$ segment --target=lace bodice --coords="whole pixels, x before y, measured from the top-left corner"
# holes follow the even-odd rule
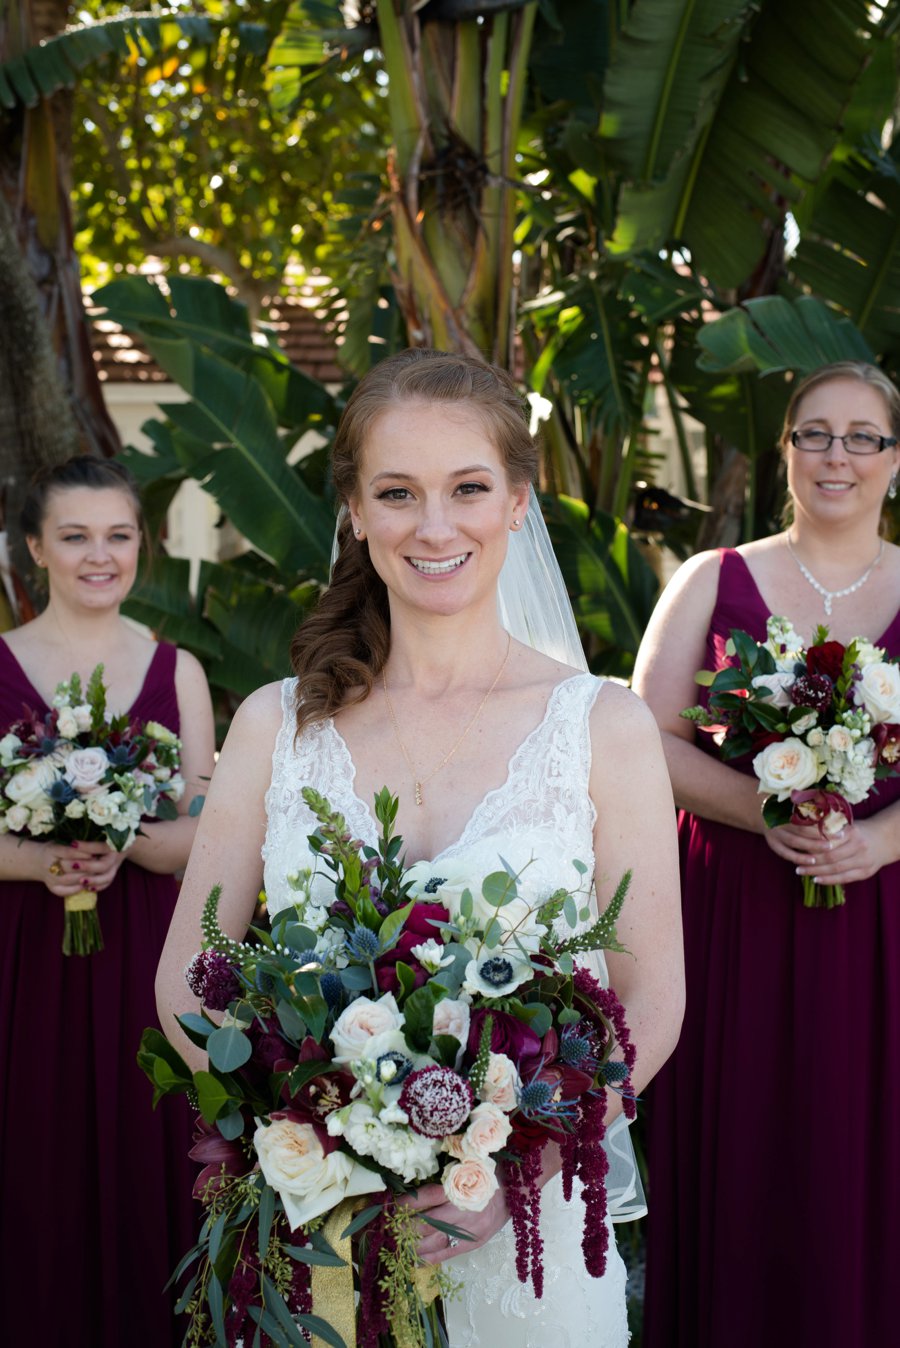
[[[543,718],[514,752],[504,784],[488,792],[474,809],[459,839],[431,860],[449,862],[463,857],[472,876],[498,869],[500,855],[524,875],[520,892],[542,897],[563,886],[576,889],[586,884],[572,864],[576,860],[586,865],[588,883],[593,870],[593,832],[596,815],[588,790],[592,751],[587,717],[603,681],[582,673],[559,683],[551,692]],[[344,816],[354,836],[375,847],[378,828],[368,805],[355,794],[355,768],[346,744],[331,719],[306,728],[295,744],[295,680],[287,679],[282,686],[283,719],[274,750],[271,784],[266,796],[267,830],[263,850],[265,892],[270,913],[277,913],[295,900],[285,876],[315,863],[306,841],[317,822],[300,794],[302,786],[314,786]]]

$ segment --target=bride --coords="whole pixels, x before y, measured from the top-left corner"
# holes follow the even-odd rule
[[[683,984],[674,810],[658,733],[646,706],[625,688],[593,677],[513,638],[498,616],[498,584],[511,535],[523,531],[538,456],[521,401],[508,375],[465,357],[413,349],[378,364],[352,393],[332,450],[334,482],[345,505],[331,586],[292,644],[295,678],[262,688],[241,704],[212,782],[159,972],[158,997],[163,1026],[191,1007],[182,972],[198,945],[201,906],[214,883],[223,882],[220,921],[233,936],[244,935],[263,878],[271,914],[292,902],[286,875],[311,862],[305,836],[316,827],[299,789],[314,784],[345,816],[354,835],[374,845],[377,829],[368,804],[384,784],[400,797],[398,829],[405,839],[407,864],[424,858],[440,874],[461,857],[474,873],[496,869],[499,855],[547,889],[579,883],[572,861],[588,863],[600,904],[607,902],[624,870],[633,869],[632,886],[617,928],[629,954],[609,954],[609,976],[623,1004],[637,1049],[636,1090],[642,1089],[674,1048],[682,1016]],[[554,1147],[544,1152],[543,1234],[548,1254],[545,1293],[540,1302],[516,1279],[513,1235],[502,1187],[485,1212],[464,1214],[447,1205],[440,1185],[421,1189],[415,1203],[472,1232],[464,1251],[437,1229],[424,1226],[419,1252],[429,1263],[450,1260],[466,1290],[447,1306],[450,1348],[534,1348],[581,1343],[589,1324],[592,1348],[622,1348],[628,1342],[624,1268],[611,1240],[606,1275],[595,1281],[583,1271],[581,1202],[564,1203]],[[198,1052],[182,1038],[178,1047],[197,1062]]]

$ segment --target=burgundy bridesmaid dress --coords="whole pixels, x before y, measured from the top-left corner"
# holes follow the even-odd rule
[[[151,1086],[134,1061],[143,1028],[158,1024],[154,996],[155,972],[176,899],[176,882],[124,861],[113,884],[98,896],[105,950],[89,957],[62,956],[63,903],[38,882],[0,882],[0,1341],[12,1348],[164,1348],[181,1343],[186,1322],[175,1323],[172,1295],[162,1290],[177,1262],[195,1241],[196,1216],[190,1194],[196,1167],[187,1158],[192,1120],[184,1099],[167,1099],[153,1112]],[[180,730],[174,680],[176,649],[160,643],[131,713]],[[5,727],[22,716],[23,704],[41,712],[47,709],[5,643],[0,639],[0,726]]]
[[[892,1270],[900,1263],[900,862],[847,889],[847,906],[834,910],[803,908],[800,878],[758,835],[682,813],[680,831],[687,974],[687,1011],[678,1048],[647,1093],[650,1177],[644,1348],[850,1348],[897,1342],[897,1294]],[[768,610],[740,554],[723,550],[718,595],[707,640],[706,668],[722,667],[728,632],[737,626],[764,640]],[[860,819],[900,799],[900,779],[879,782],[878,795],[854,809]],[[900,656],[900,612],[877,644]]]

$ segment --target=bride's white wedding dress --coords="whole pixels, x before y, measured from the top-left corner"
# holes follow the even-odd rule
[[[506,782],[486,794],[475,809],[459,839],[432,861],[439,876],[442,863],[464,860],[474,877],[498,869],[500,855],[517,870],[527,866],[528,891],[537,888],[548,895],[563,885],[576,889],[583,883],[572,861],[592,862],[595,813],[588,790],[591,761],[588,715],[602,682],[589,674],[578,674],[554,687],[541,722],[530,732],[511,759]],[[482,1249],[453,1259],[447,1267],[464,1285],[463,1294],[446,1305],[450,1348],[576,1348],[588,1340],[593,1348],[625,1348],[628,1342],[624,1267],[611,1231],[606,1274],[599,1280],[586,1273],[582,1253],[583,1207],[578,1194],[566,1205],[558,1175],[542,1189],[542,1228],[545,1250],[545,1288],[541,1301],[516,1278],[513,1230],[509,1222]],[[294,896],[284,877],[315,862],[305,842],[317,823],[299,794],[302,786],[313,785],[343,814],[353,835],[375,847],[379,830],[370,809],[354,792],[355,768],[344,740],[331,720],[308,726],[295,744],[295,679],[283,684],[283,723],[274,749],[272,781],[266,799],[268,824],[263,853],[268,908],[273,915],[291,904]]]

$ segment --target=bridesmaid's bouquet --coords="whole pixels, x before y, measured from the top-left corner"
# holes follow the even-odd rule
[[[142,819],[172,819],[185,786],[180,774],[180,741],[170,730],[154,721],[141,722],[126,716],[108,716],[102,665],[96,666],[84,690],[78,673],[57,687],[51,710],[43,717],[25,707],[22,716],[0,739],[0,831],[67,844],[75,842],[102,842],[119,852],[128,848],[137,836]],[[86,955],[103,949],[95,890],[84,889],[64,899],[63,953]]]
[[[604,1118],[607,1086],[622,1092],[626,1114],[635,1114],[629,1073],[635,1060],[620,1002],[574,959],[588,950],[619,949],[614,927],[631,877],[625,876],[605,913],[593,919],[585,895],[566,891],[529,899],[527,879],[505,868],[476,879],[454,862],[402,864],[402,839],[392,833],[398,802],[384,789],[375,799],[381,833],[377,850],[355,841],[325,798],[307,787],[302,794],[320,823],[310,843],[319,860],[315,871],[289,876],[297,903],[249,943],[232,942],[218,927],[218,886],[207,900],[203,918],[204,947],[185,972],[204,1012],[177,1018],[190,1040],[208,1052],[208,1069],[193,1073],[158,1030],[146,1030],[139,1058],[156,1096],[186,1090],[201,1110],[192,1157],[205,1165],[194,1190],[208,1211],[197,1246],[185,1255],[174,1277],[189,1276],[178,1306],[190,1316],[188,1343],[226,1345],[268,1338],[276,1345],[317,1344],[409,1348],[446,1344],[437,1298],[455,1290],[449,1274],[419,1263],[416,1243],[420,1220],[443,1231],[453,1246],[469,1238],[464,1231],[404,1205],[402,1198],[425,1183],[440,1183],[448,1201],[463,1211],[483,1211],[503,1182],[515,1232],[518,1275],[541,1295],[543,1274],[539,1185],[544,1147],[559,1145],[565,1194],[579,1175],[585,1207],[584,1254],[589,1273],[601,1277],[606,1259]]]
[[[710,688],[707,707],[695,706],[680,713],[703,729],[714,734],[724,760],[754,753],[753,765],[764,799],[763,818],[770,828],[788,823],[816,828],[824,839],[836,837],[853,819],[853,807],[877,790],[876,780],[900,773],[900,668],[882,649],[859,637],[846,645],[829,639],[827,627],[818,627],[807,650],[787,618],[769,617],[766,642],[758,643],[743,631],[733,629],[726,651],[734,662],[717,672],[699,671],[695,681]],[[803,876],[804,905],[830,908],[846,902],[842,885],[817,885],[811,876]]]

